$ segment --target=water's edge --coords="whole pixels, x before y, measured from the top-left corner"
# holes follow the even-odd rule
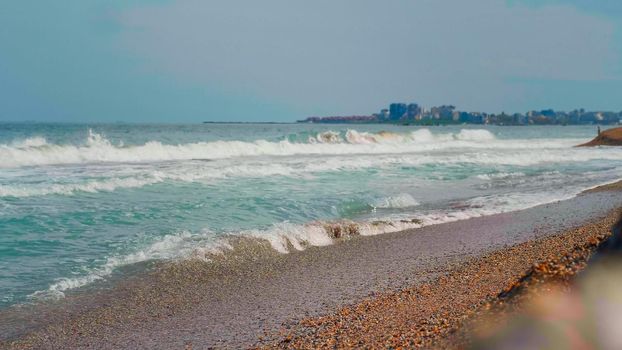
[[[622,205],[622,197],[615,191],[585,193],[571,199],[511,213],[499,214],[372,237],[354,237],[327,247],[310,247],[304,251],[294,251],[289,254],[278,254],[268,247],[242,242],[237,252],[219,261],[208,263],[195,260],[173,263],[158,263],[145,274],[143,266],[134,266],[135,271],[123,271],[131,276],[89,289],[72,292],[65,300],[0,313],[1,339],[18,338],[29,332],[57,322],[93,322],[104,315],[111,319],[110,325],[93,331],[94,340],[104,333],[113,332],[120,346],[131,340],[145,346],[164,347],[165,343],[154,343],[152,336],[167,329],[180,329],[175,326],[184,325],[172,341],[190,337],[197,344],[216,346],[250,346],[262,331],[274,329],[299,317],[321,314],[344,304],[351,303],[372,293],[396,289],[438,276],[450,264],[497,249],[574,227],[603,216]],[[155,319],[152,313],[171,312]],[[117,314],[124,309],[124,316]]]

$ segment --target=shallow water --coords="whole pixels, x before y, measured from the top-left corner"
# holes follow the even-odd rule
[[[288,248],[303,249],[307,245],[326,245],[332,242],[324,227],[327,221],[351,220],[358,223],[360,234],[374,234],[526,208],[574,196],[584,189],[621,178],[622,148],[572,148],[594,136],[594,126],[540,127],[502,127],[460,126],[427,128],[379,125],[215,124],[189,125],[146,125],[0,124],[0,305],[5,306],[38,298],[61,297],[65,291],[105,278],[123,266],[149,260],[201,257],[227,249],[227,235],[241,235],[267,239],[277,251],[286,252]]]

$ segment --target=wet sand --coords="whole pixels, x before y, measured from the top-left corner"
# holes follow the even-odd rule
[[[344,342],[348,335],[365,331],[380,338],[369,339],[369,344],[384,345],[383,339],[400,325],[380,315],[374,318],[366,309],[356,315],[363,320],[376,321],[377,332],[357,326],[353,316],[341,323],[343,307],[376,306],[377,311],[387,307],[380,300],[403,296],[403,291],[415,291],[415,300],[431,286],[436,286],[435,298],[417,314],[408,308],[426,303],[404,304],[402,312],[421,316],[405,326],[409,327],[420,320],[442,322],[432,308],[451,310],[458,294],[464,298],[460,303],[469,309],[484,302],[487,296],[497,293],[522,275],[535,263],[553,253],[571,249],[591,234],[605,230],[622,204],[618,186],[601,191],[592,191],[569,200],[544,205],[517,212],[489,216],[372,237],[358,237],[326,247],[311,247],[304,251],[281,255],[259,245],[241,243],[237,253],[215,263],[194,261],[156,266],[152,272],[116,282],[113,288],[97,292],[75,294],[39,313],[44,321],[25,331],[16,328],[15,315],[0,313],[0,335],[11,338],[1,345],[10,348],[175,348],[191,347],[198,348],[233,348],[259,346],[308,347],[339,345],[357,345]],[[481,271],[479,279],[470,287],[471,274],[455,274],[460,271]],[[456,280],[467,287],[460,293],[448,288],[457,285]],[[55,316],[49,310],[64,310],[63,317]],[[493,253],[502,254],[493,260]],[[51,321],[58,324],[42,326]],[[311,334],[324,334],[315,338]]]

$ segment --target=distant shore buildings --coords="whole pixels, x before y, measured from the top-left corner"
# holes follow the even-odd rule
[[[582,109],[577,109],[570,112],[552,110],[530,111],[524,114],[519,113],[509,114],[503,112],[499,114],[492,114],[480,112],[472,112],[458,111],[454,105],[444,105],[427,109],[416,103],[391,103],[388,109],[383,109],[378,113],[367,116],[348,116],[310,117],[297,122],[304,123],[383,123],[417,125],[473,124],[512,125],[567,125],[590,124],[620,124],[622,120],[622,112],[592,111],[586,111]]]

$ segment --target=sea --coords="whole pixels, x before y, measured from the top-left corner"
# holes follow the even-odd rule
[[[68,124],[0,123],[0,308],[62,298],[68,293],[101,282],[147,262],[199,259],[207,260],[236,248],[231,242],[244,237],[266,245],[280,254],[333,244],[354,235],[375,235],[523,209],[574,197],[583,190],[622,178],[622,148],[607,147],[585,148],[573,147],[596,137],[596,126],[494,126],[468,125],[424,127],[389,125],[247,124]]]

